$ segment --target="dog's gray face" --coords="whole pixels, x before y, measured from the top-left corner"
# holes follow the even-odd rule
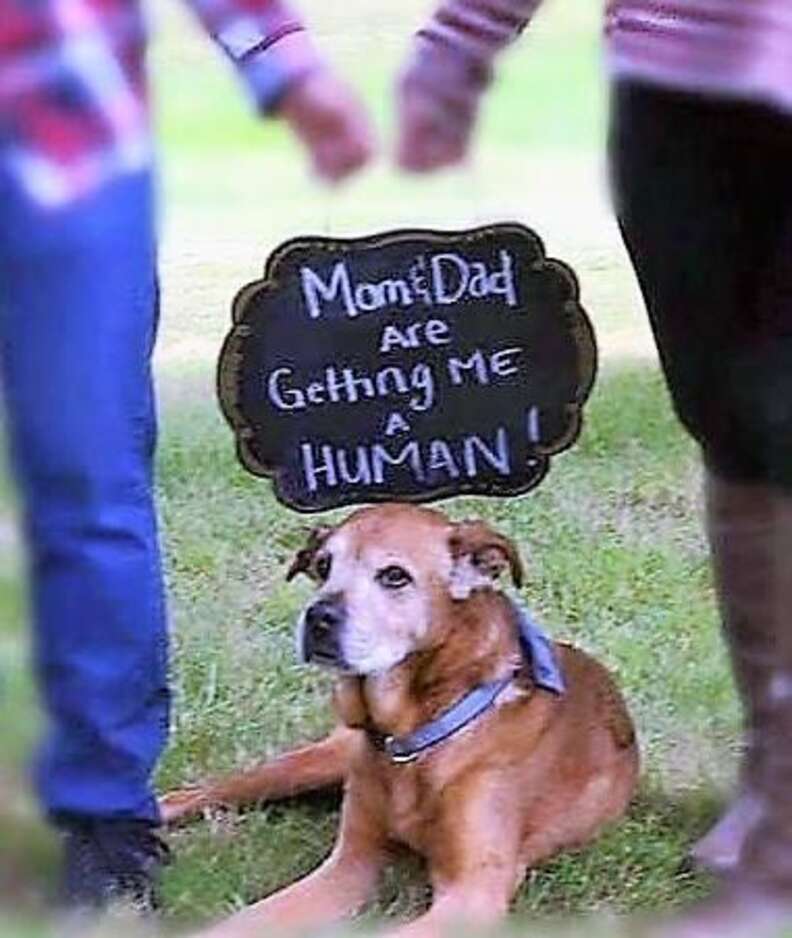
[[[386,671],[431,642],[438,601],[463,600],[474,590],[489,587],[508,563],[517,579],[520,567],[513,545],[479,522],[454,524],[438,512],[405,505],[389,505],[359,511],[336,529],[313,532],[306,549],[299,553],[288,576],[304,571],[317,583],[318,592],[299,618],[297,634],[298,652],[302,660],[362,675]]]
[[[303,612],[298,625],[298,649],[303,660],[362,674],[384,671],[395,665],[420,646],[428,631],[432,585],[437,575],[448,577],[452,561],[447,550],[432,550],[425,537],[411,549],[400,531],[371,530],[368,526],[345,525],[328,536],[317,552],[311,569],[319,587],[316,597]]]

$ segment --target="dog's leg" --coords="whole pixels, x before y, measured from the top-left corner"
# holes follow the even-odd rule
[[[164,823],[169,824],[198,814],[207,808],[219,805],[231,806],[268,800],[275,800],[342,783],[346,775],[352,749],[360,732],[339,726],[327,739],[287,753],[247,771],[239,772],[209,784],[181,789],[167,793],[160,801],[160,809]]]
[[[562,848],[576,847],[586,843],[603,824],[622,813],[634,783],[634,765],[627,762],[619,778],[609,775],[594,779],[574,800],[574,810],[553,818],[547,830],[537,830],[521,841],[519,834],[522,826],[493,788],[488,797],[486,791],[458,796],[458,805],[463,806],[462,797],[470,798],[467,808],[459,811],[455,822],[452,807],[441,834],[448,847],[440,858],[439,868],[431,870],[436,896],[429,912],[412,923],[389,934],[389,938],[454,938],[461,926],[485,928],[494,924],[504,917],[526,870],[556,854]]]
[[[484,928],[495,924],[507,914],[509,905],[524,872],[520,857],[521,825],[516,806],[504,799],[502,780],[477,778],[473,787],[464,779],[444,794],[444,807],[438,819],[436,839],[437,851],[428,859],[434,895],[433,902],[428,912],[411,923],[387,934],[390,938],[441,938],[457,934],[460,928]]]
[[[375,815],[359,806],[347,792],[339,838],[331,855],[316,871],[296,883],[245,909],[201,934],[198,938],[268,938],[272,935],[326,926],[352,915],[362,907],[373,893],[386,856],[386,843],[384,831]]]
[[[468,872],[435,888],[435,898],[429,911],[412,922],[387,933],[387,938],[452,938],[463,929],[467,932],[475,928],[484,929],[496,924],[506,916],[519,876],[518,871],[508,863],[497,867]]]
[[[327,861],[307,877],[244,910],[200,935],[199,938],[268,938],[272,935],[327,926],[356,913],[370,897],[375,887],[381,865],[370,858],[356,859],[334,852]]]

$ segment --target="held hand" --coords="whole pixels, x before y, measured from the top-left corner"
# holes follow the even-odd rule
[[[347,85],[338,79],[328,70],[321,70],[310,75],[287,93],[280,106],[279,113],[309,152],[314,168],[320,177],[329,182],[338,182],[362,167],[368,162],[374,151],[373,131],[362,103]]]

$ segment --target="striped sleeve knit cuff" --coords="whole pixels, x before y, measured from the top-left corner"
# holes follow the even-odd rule
[[[445,0],[437,9],[431,20],[416,36],[411,60],[404,74],[406,86],[424,91],[434,98],[447,101],[458,113],[460,120],[467,120],[476,107],[477,100],[492,79],[492,64],[498,53],[516,39],[527,24],[542,0]]]
[[[201,21],[205,29],[232,62],[245,83],[257,109],[264,114],[275,110],[288,89],[305,76],[323,67],[324,63],[301,20],[286,0],[187,0]]]
[[[440,5],[427,26],[418,33],[419,40],[426,43],[442,45],[471,60],[487,66],[497,54],[523,31],[541,0],[447,0]]]
[[[286,92],[304,77],[323,68],[325,63],[306,30],[302,27],[287,31],[251,51],[248,55],[237,61],[237,67],[253,99],[256,108],[262,113],[270,113],[276,110]]]

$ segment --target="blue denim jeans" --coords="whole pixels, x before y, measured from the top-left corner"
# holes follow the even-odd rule
[[[33,205],[0,173],[0,355],[12,465],[22,501],[28,552],[36,670],[49,723],[36,770],[38,792],[47,814],[159,820],[150,780],[168,733],[167,635],[152,476],[156,429],[150,363],[158,313],[152,181],[149,174],[130,175],[64,209],[44,210]]]

